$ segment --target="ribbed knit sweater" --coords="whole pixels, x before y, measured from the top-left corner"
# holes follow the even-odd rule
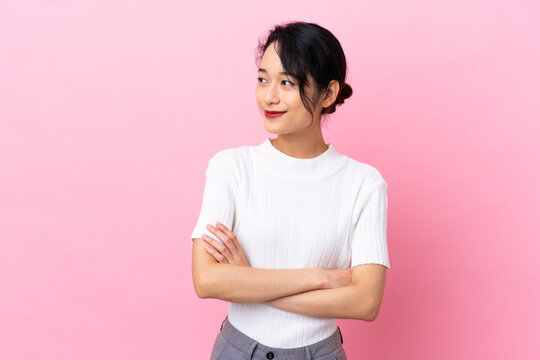
[[[280,151],[267,138],[258,146],[241,146],[220,151],[210,158],[206,172],[206,179],[200,213],[191,237],[198,238],[204,233],[221,242],[218,238],[206,229],[206,225],[219,221],[232,230],[245,253],[251,267],[268,269],[313,268],[335,269],[353,267],[360,264],[375,263],[390,268],[386,234],[387,220],[387,183],[379,171],[374,167],[338,153],[331,142],[325,152],[314,158],[303,159],[290,156]],[[262,303],[237,303],[231,302],[228,311],[229,320],[233,326],[263,345],[281,348],[292,348],[306,346],[327,338],[337,329],[336,319],[314,317],[282,310]]]

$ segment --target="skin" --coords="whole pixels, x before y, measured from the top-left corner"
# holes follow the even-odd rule
[[[339,84],[336,80],[332,80],[325,91],[320,95],[312,116],[301,101],[298,85],[294,78],[280,73],[284,71],[282,64],[276,49],[278,45],[275,41],[266,50],[261,60],[255,92],[256,101],[267,131],[276,134],[277,138],[272,141],[272,145],[282,152],[290,156],[298,158],[314,158],[329,149],[323,138],[320,123],[320,119],[322,108],[332,105],[335,101],[339,91]],[[266,117],[264,110],[277,111],[287,111],[282,115],[273,119]],[[314,79],[308,74],[309,86],[307,90],[308,97],[312,98],[314,91]]]
[[[265,286],[261,286],[260,292],[268,291],[264,296],[272,298],[260,300],[270,306],[297,313],[320,317],[358,319],[368,321],[374,321],[379,311],[383,295],[387,268],[379,264],[362,264],[349,269],[336,269],[332,270],[320,269],[260,269],[259,279],[266,281]],[[312,116],[301,100],[299,90],[295,79],[282,73],[284,69],[276,49],[277,43],[273,43],[267,49],[261,59],[255,94],[257,104],[263,118],[266,130],[278,136],[271,144],[285,154],[298,158],[314,158],[329,149],[323,138],[320,123],[321,110],[333,104],[339,91],[339,83],[333,79],[316,101]],[[208,223],[207,229],[224,243],[224,245],[203,234],[204,251],[211,256],[213,262],[238,266],[238,270],[251,267],[233,232],[222,224],[216,222],[215,227]],[[293,291],[293,285],[305,287],[295,293],[275,297],[269,293],[275,294],[280,283],[289,286],[287,291]],[[289,270],[314,270],[321,282],[307,281],[309,273]],[[286,111],[286,113],[274,119],[266,117],[264,110],[279,111]],[[313,79],[309,74],[307,93],[310,97],[314,94]],[[228,288],[220,283],[226,278],[222,276],[222,280],[206,286],[206,288]],[[213,297],[227,299],[226,295],[217,292],[204,297]],[[268,271],[273,271],[275,283],[271,283],[272,276],[266,277]],[[234,299],[239,302],[248,298],[247,294]],[[194,242],[194,252],[202,247],[199,243]],[[221,272],[214,272],[210,278],[220,276]],[[210,259],[204,258],[209,265]],[[254,296],[252,287],[250,296]],[[257,285],[256,280],[251,286]],[[275,289],[268,289],[275,285]]]

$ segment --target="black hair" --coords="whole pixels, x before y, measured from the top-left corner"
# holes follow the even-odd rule
[[[277,47],[276,51],[279,56],[285,72],[289,73],[298,83],[301,101],[313,117],[313,106],[323,92],[328,86],[331,80],[336,80],[339,84],[340,89],[335,102],[328,107],[322,109],[321,115],[334,113],[337,106],[343,104],[345,99],[349,98],[352,94],[352,88],[345,81],[347,67],[344,52],[339,41],[331,32],[317,24],[298,21],[275,26],[270,30],[265,39],[259,40],[256,61],[258,67],[266,49],[274,42]],[[308,85],[308,74],[315,80],[313,98],[309,100],[304,87]]]

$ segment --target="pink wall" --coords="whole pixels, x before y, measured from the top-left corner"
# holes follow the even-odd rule
[[[353,95],[334,115],[324,136],[338,151],[378,167],[389,183],[388,239],[392,268],[388,273],[385,297],[378,319],[372,323],[339,319],[349,359],[531,359],[540,357],[536,341],[540,330],[539,249],[540,115],[540,7],[535,1],[351,1],[332,6],[325,2],[194,2],[188,6],[179,1],[0,1],[0,7],[0,359],[208,359],[213,341],[227,310],[227,302],[199,299],[192,288],[190,235],[198,215],[208,157],[220,150],[232,146],[260,144],[266,135],[254,98],[256,74],[254,51],[259,36],[275,23],[291,20],[315,21],[336,34],[346,52]]]

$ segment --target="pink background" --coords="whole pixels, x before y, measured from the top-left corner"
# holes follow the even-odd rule
[[[0,359],[207,359],[229,303],[213,299],[198,299],[192,287],[190,235],[200,210],[207,159],[219,150],[235,146],[260,144],[267,135],[254,98],[256,75],[254,52],[258,38],[276,23],[293,20],[316,22],[332,31],[340,41],[348,59],[348,78],[354,93],[331,119],[324,136],[340,152],[379,168],[389,185],[388,242],[392,266],[387,275],[386,292],[379,316],[374,323],[339,319],[349,359],[539,359],[537,342],[540,331],[539,244],[540,158],[540,7],[536,1],[350,1],[334,4],[321,1],[234,2],[122,1],[0,1]]]

